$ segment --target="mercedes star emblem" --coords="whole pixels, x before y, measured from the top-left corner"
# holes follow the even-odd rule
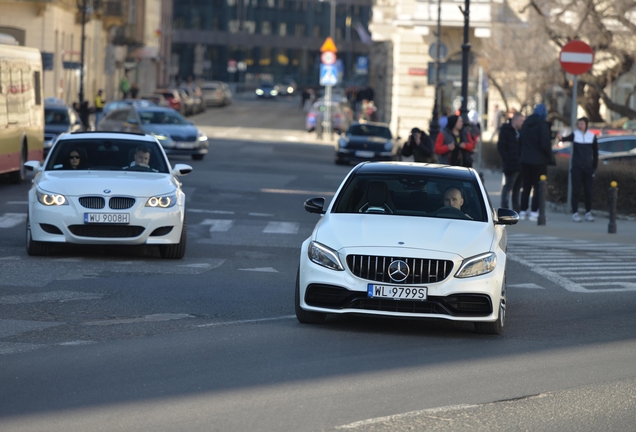
[[[394,260],[389,264],[388,271],[390,279],[396,282],[402,282],[406,280],[409,274],[410,270],[408,265],[405,261],[399,260]]]

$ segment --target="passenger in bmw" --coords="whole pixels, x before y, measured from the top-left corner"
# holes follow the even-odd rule
[[[69,151],[66,163],[64,164],[65,168],[69,170],[84,169],[86,161],[82,158],[81,154],[82,152],[78,149],[74,148]]]

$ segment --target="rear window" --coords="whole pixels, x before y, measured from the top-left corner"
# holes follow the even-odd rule
[[[352,125],[349,129],[347,133],[354,136],[373,136],[391,139],[392,135],[389,129],[385,127],[372,125]]]
[[[45,125],[70,125],[70,120],[66,109],[45,108]]]
[[[475,181],[462,180],[439,176],[404,174],[362,174],[356,175],[347,183],[338,196],[333,209],[333,213],[367,213],[469,220],[483,222],[487,221],[486,207],[478,185]]]
[[[166,111],[138,111],[139,116],[142,124],[162,124],[179,125],[183,125],[188,124],[187,120],[180,115],[176,112]]]
[[[101,139],[92,138],[88,139],[73,139],[59,140],[53,148],[45,169],[55,171],[61,171],[74,169],[70,162],[71,157],[79,156],[80,163],[77,169],[81,170],[104,171],[134,171],[164,173],[168,173],[168,164],[157,143],[153,142],[145,142],[123,139]],[[145,158],[145,163],[135,163],[137,153],[141,153]]]

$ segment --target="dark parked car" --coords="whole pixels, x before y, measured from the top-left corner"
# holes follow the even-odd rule
[[[163,147],[167,155],[191,155],[193,160],[202,160],[207,153],[209,145],[207,136],[177,112],[171,108],[154,107],[144,108],[132,107],[113,111],[105,116],[98,126],[98,131],[112,131],[144,133],[155,137]]]
[[[59,102],[53,103],[45,104],[44,111],[45,118],[44,139],[44,155],[46,156],[58,135],[68,132],[74,132],[83,131],[84,127],[76,111],[71,107]]]
[[[394,139],[392,134],[387,124],[381,123],[353,123],[349,127],[346,133],[339,138],[337,145],[335,159],[335,164],[347,164],[351,162],[372,161],[392,161],[399,160],[400,150],[398,139]]]

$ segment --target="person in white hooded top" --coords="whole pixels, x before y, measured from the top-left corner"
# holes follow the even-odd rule
[[[572,219],[576,222],[581,222],[582,219],[578,211],[579,198],[581,182],[583,183],[585,198],[585,221],[594,221],[592,213],[592,193],[594,173],[598,165],[598,145],[596,136],[588,130],[588,120],[585,116],[577,120],[577,130],[560,140],[572,142],[572,151],[571,153],[572,161],[570,174],[571,178],[572,192],[571,197]]]

